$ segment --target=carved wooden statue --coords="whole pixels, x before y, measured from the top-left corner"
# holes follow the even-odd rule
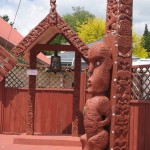
[[[110,71],[112,66],[112,62],[110,50],[109,49],[105,43],[99,43],[101,42],[94,44],[89,50],[88,55],[89,63],[89,70],[90,76],[88,80],[88,92],[92,94],[93,97],[87,100],[86,104],[84,108],[84,125],[86,134],[82,136],[81,137],[82,149],[85,150],[101,150],[105,149],[108,143],[109,136],[108,132],[103,128],[110,123],[111,115],[111,109],[109,100],[106,96],[106,92],[108,91],[110,80]]]

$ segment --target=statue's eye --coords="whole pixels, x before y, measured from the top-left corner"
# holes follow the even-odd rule
[[[99,60],[95,62],[95,67],[97,67],[101,65],[103,61],[104,60]]]
[[[100,64],[100,62],[98,60],[96,63],[96,66],[99,66]]]

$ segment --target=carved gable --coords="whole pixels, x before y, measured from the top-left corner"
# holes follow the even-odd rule
[[[49,42],[56,34],[63,34],[63,36],[67,39],[70,44],[72,44],[81,55],[84,60],[88,59],[87,58],[87,54],[88,48],[77,35],[61,17],[56,13],[56,19],[55,17],[53,18],[57,20],[56,21],[55,23],[52,16],[54,15],[51,13],[49,13],[31,32],[16,46],[12,49],[12,52],[17,56],[21,55],[19,54],[24,54],[22,55],[28,54],[31,49],[37,44],[45,44]]]
[[[17,60],[10,54],[1,46],[0,47],[0,83],[3,79],[12,68],[17,64]]]

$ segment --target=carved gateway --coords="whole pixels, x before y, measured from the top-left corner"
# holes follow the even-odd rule
[[[50,3],[51,7],[51,11],[50,12],[35,28],[19,43],[12,51],[16,56],[20,56],[18,55],[23,54],[29,53],[28,52],[35,44],[39,42],[39,37],[43,35],[44,33],[48,31],[48,29],[53,27],[57,28],[56,34],[59,32],[63,34],[66,38],[76,49],[82,56],[84,60],[87,60],[87,54],[88,48],[77,35],[69,26],[67,23],[65,23],[63,19],[57,14],[56,9],[56,0],[51,0]]]
[[[87,62],[87,58],[88,48],[77,35],[63,20],[57,13],[56,10],[56,0],[50,0],[50,4],[51,8],[50,13],[32,30],[16,47],[12,49],[12,51],[15,55],[17,58],[19,55],[23,55],[24,57],[29,56],[30,62],[30,69],[36,69],[36,55],[42,50],[40,49],[36,50],[36,46],[41,45],[46,45],[48,43],[59,34],[62,34],[70,44],[70,45],[75,51],[76,58],[75,59],[75,72],[74,76],[75,80],[74,86],[73,103],[73,110],[72,119],[73,117],[72,126],[72,135],[74,136],[78,136],[79,113],[79,109],[80,89],[79,90],[80,84],[79,85],[80,81],[81,60],[81,56]],[[29,80],[29,95],[28,99],[27,126],[27,134],[31,134],[30,135],[34,133],[34,119],[35,93],[36,77],[30,75]],[[60,50],[66,50],[61,47]]]
[[[107,26],[106,24],[107,33],[105,38],[105,42],[112,48],[113,56],[113,67],[112,78],[111,93],[112,115],[111,129],[110,142],[110,149],[113,150],[122,150],[120,149],[128,150],[129,148],[129,118],[130,108],[131,78],[131,58],[132,36],[132,0],[108,0],[107,7]]]

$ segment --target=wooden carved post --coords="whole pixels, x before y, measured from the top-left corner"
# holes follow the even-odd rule
[[[73,102],[72,106],[73,104],[72,120],[72,136],[78,136],[79,126],[78,128],[79,124],[79,113],[80,109],[79,111],[80,97],[80,82],[81,66],[81,57],[79,53],[75,52],[75,67],[74,74],[75,72],[74,77],[74,93],[73,98]]]
[[[51,8],[50,13],[50,17],[49,21],[51,25],[56,25],[57,23],[57,18],[56,5],[56,0],[50,0],[50,4]]]
[[[35,96],[36,80],[36,76],[34,75],[30,75],[29,78],[29,90],[28,105],[27,120],[27,129],[26,134],[29,135],[33,135],[34,133],[34,117],[35,101]],[[32,52],[32,51],[31,49],[30,56],[30,69],[36,69],[36,54]]]
[[[132,54],[131,50],[132,46],[132,5],[133,1],[131,0],[108,0],[107,5],[107,17],[106,32],[105,43],[111,47],[113,56],[113,68],[112,73],[111,94],[111,98],[112,116],[111,123],[110,144],[110,150],[114,150],[121,149],[128,150],[129,148],[129,128],[130,110],[131,78],[131,68]]]

